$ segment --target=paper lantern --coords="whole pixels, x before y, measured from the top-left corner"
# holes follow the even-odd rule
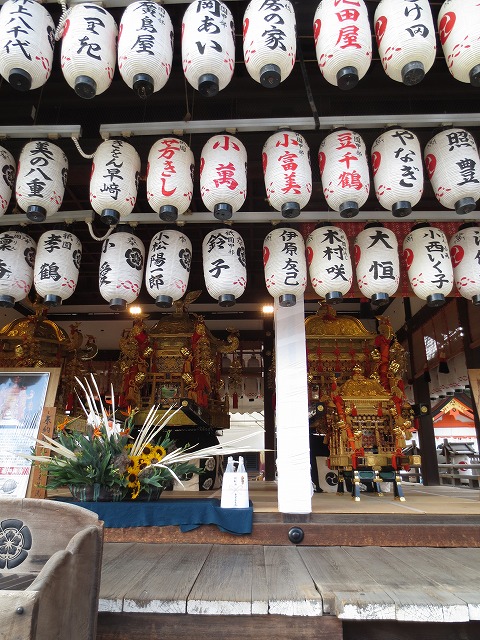
[[[68,174],[68,161],[66,156],[60,148],[49,141],[43,140],[36,140],[27,143],[22,149],[18,164],[15,192],[18,206],[25,211],[29,220],[36,222],[41,222],[58,211],[62,203]]]
[[[372,40],[367,8],[363,0],[356,0],[352,3],[335,0],[322,0],[318,6],[314,18],[314,36],[316,55],[320,70],[325,79],[331,84],[345,90],[355,87],[359,80],[364,77],[370,66],[372,58]]]
[[[329,303],[333,304],[341,301],[343,297],[350,290],[353,280],[353,274],[348,239],[344,231],[338,227],[325,224],[318,227],[311,232],[306,241],[306,253],[311,283],[316,293]]]
[[[173,27],[169,16],[165,9],[155,2],[141,1],[130,4],[124,11],[119,29],[118,46],[118,65],[121,76],[128,86],[134,90],[140,98],[145,98],[160,90],[166,83],[170,75],[173,55]]]
[[[465,298],[472,301],[474,305],[480,305],[480,227],[473,223],[467,223],[460,227],[457,233],[452,236],[449,244],[454,276],[455,285],[460,294]]]
[[[436,39],[435,28],[431,8],[428,0],[417,0],[413,3],[403,2],[396,0],[382,0],[378,5],[375,12],[375,31],[378,48],[383,67],[387,75],[394,80],[409,86],[418,84],[434,64],[436,52]]]
[[[14,158],[10,152],[4,148],[0,146],[0,217],[4,214],[9,205],[15,181],[16,167]]]
[[[51,74],[55,39],[55,26],[51,15],[39,2],[30,0],[7,0],[2,7],[0,14],[0,50],[2,54],[0,58],[0,74],[10,83],[12,87],[20,91],[26,91],[40,87],[46,82]]]
[[[294,10],[290,0],[282,0],[274,2],[265,2],[265,0],[251,0],[245,12],[243,22],[243,48],[245,65],[250,76],[265,87],[272,88],[277,86],[290,75],[296,60],[296,24]]]
[[[346,130],[339,130],[331,133],[321,143],[318,156],[323,192],[329,206],[334,210],[340,213],[341,217],[350,218],[357,215],[360,207],[365,203],[368,197],[370,188],[370,181],[365,144],[360,135],[354,131]]]
[[[454,78],[462,82],[471,84],[476,87],[480,87],[480,7],[477,0],[446,0],[441,7],[438,16],[438,28],[439,36],[445,58],[449,71]]]
[[[412,228],[411,232],[405,237],[403,245],[403,256],[406,267],[410,284],[415,295],[421,299],[427,301],[428,306],[437,307],[445,303],[445,297],[449,295],[453,287],[453,271],[447,239],[443,231],[426,223],[420,223]]]
[[[200,165],[200,189],[203,202],[209,211],[214,213],[215,218],[222,220],[229,219],[243,204],[246,198],[247,188],[247,155],[245,147],[239,139],[228,134],[215,135],[207,141],[202,150]]]
[[[104,92],[111,84],[115,70],[116,60],[116,48],[117,26],[112,16],[98,4],[85,3],[74,5],[71,9],[64,27],[61,51],[61,67],[66,81],[81,98],[89,99]]]
[[[33,273],[36,248],[36,244],[31,237],[21,231],[10,230],[0,233],[0,259],[1,263],[0,276],[0,307],[12,307],[17,302],[21,301],[29,294],[33,281]]]
[[[464,129],[453,128],[439,133],[430,140],[425,147],[424,154],[427,171],[437,199],[446,209],[455,209],[458,214],[466,214],[474,210],[476,206],[476,202],[480,197],[480,159],[476,143],[472,135]]]
[[[43,299],[43,303],[46,307],[59,305],[73,294],[77,285],[82,254],[82,246],[79,240],[73,233],[59,229],[53,229],[42,234],[38,241],[34,267],[34,283],[36,291]]]
[[[403,217],[409,215],[412,209],[419,201],[423,193],[423,183],[424,179],[422,155],[419,141],[415,134],[408,130],[396,128],[386,131],[379,136],[372,145],[371,155],[375,192],[378,200],[382,207],[391,211],[394,217]]]
[[[188,237],[182,232],[175,230],[162,230],[153,237],[149,249],[146,266],[145,280],[147,291],[155,300],[155,304],[160,307],[170,307],[174,301],[178,300],[185,294],[188,284],[192,258],[192,246]]]
[[[240,234],[231,228],[221,228],[210,232],[205,237],[202,245],[203,267],[205,282],[209,295],[218,301],[219,305],[225,307],[234,305],[236,300],[244,293],[247,282],[245,247],[244,242]]]
[[[201,0],[193,0],[185,12],[182,24],[182,60],[184,73],[188,82],[203,95],[207,97],[214,96],[228,85],[233,75],[235,63],[235,35],[233,17],[227,6],[218,0],[211,2],[205,2]]]
[[[290,307],[296,305],[296,296],[303,296],[307,282],[307,268],[305,254],[305,245],[302,235],[293,228],[276,228],[267,235],[263,244],[263,256],[265,280],[267,289],[271,296],[278,300],[281,307]]]
[[[302,209],[308,204],[312,191],[312,175],[310,163],[309,147],[301,134],[291,131],[279,131],[268,138],[264,145],[262,153],[262,160],[266,193],[270,204],[286,218],[297,217]]]
[[[120,219],[125,217],[132,212],[136,202],[140,170],[141,166],[139,155],[133,146],[121,140],[107,140],[100,144],[94,155],[90,183],[90,202],[92,207],[106,224],[116,224]]]
[[[141,240],[131,233],[121,230],[124,225],[120,225],[120,230],[111,234],[103,243],[99,272],[99,287],[101,295],[109,304],[112,310],[124,310],[127,305],[135,301],[139,295],[143,278],[145,255],[145,249]]]
[[[149,204],[153,210],[158,212],[161,219],[168,222],[176,221],[179,213],[184,214],[189,208],[193,194],[193,182],[194,156],[188,145],[182,140],[172,137],[159,139],[152,147],[148,156],[147,173],[147,197]]]
[[[356,236],[354,248],[357,284],[362,295],[370,299],[373,307],[378,308],[388,303],[390,299],[397,291],[400,279],[400,272],[398,248],[398,241],[393,231],[385,228],[379,223],[370,223]]]

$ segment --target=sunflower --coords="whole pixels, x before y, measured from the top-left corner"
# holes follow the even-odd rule
[[[166,454],[166,449],[162,446],[158,445],[153,448],[153,457],[155,458],[155,462],[157,462],[164,458]]]

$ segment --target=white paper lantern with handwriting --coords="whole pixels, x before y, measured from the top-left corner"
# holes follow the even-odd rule
[[[480,227],[473,223],[467,223],[460,227],[456,234],[453,235],[449,244],[454,276],[455,285],[460,294],[465,298],[472,301],[474,305],[480,305]]]
[[[2,216],[6,211],[9,205],[15,181],[16,169],[16,164],[13,155],[6,149],[0,146],[0,216]]]
[[[132,233],[120,230],[113,233],[103,242],[99,270],[99,287],[102,297],[108,302],[111,309],[116,310],[124,310],[127,305],[135,301],[139,295],[143,279],[145,256],[145,248],[141,240]]]
[[[480,87],[480,7],[477,0],[446,0],[441,7],[438,16],[438,33],[447,65],[452,76],[459,81],[471,84],[476,87]]]
[[[345,233],[341,228],[327,224],[319,226],[310,233],[306,241],[306,252],[309,269],[310,280],[315,291],[319,296],[325,298],[326,302],[333,304],[341,301],[350,290],[353,280],[353,273],[348,239]]]
[[[189,208],[193,194],[193,182],[194,156],[189,146],[184,141],[174,137],[167,137],[156,141],[149,152],[147,168],[147,199],[153,210],[158,212],[161,219],[168,222],[172,222],[176,220],[179,214],[185,213]]]
[[[205,282],[209,295],[218,301],[220,306],[232,306],[239,297],[244,293],[247,282],[247,277],[245,247],[243,239],[239,233],[229,228],[221,228],[210,232],[205,237],[202,245],[203,267]]]
[[[145,280],[147,291],[155,300],[157,306],[166,308],[171,306],[173,302],[178,300],[185,294],[188,284],[192,258],[192,246],[188,237],[182,232],[175,230],[162,230],[153,237],[150,244],[145,273]]]
[[[267,289],[271,296],[279,301],[279,306],[288,307],[296,305],[296,296],[303,296],[307,282],[307,269],[305,253],[305,245],[302,235],[293,228],[276,228],[265,237],[263,245],[263,256],[265,280]]]
[[[34,267],[34,283],[36,291],[43,299],[43,304],[47,306],[54,306],[59,305],[73,294],[77,285],[82,254],[82,246],[79,239],[71,232],[59,229],[53,229],[42,234],[38,241]]]
[[[30,236],[20,230],[0,232],[0,258],[2,265],[0,272],[0,307],[12,307],[15,303],[24,299],[29,293],[33,283],[34,267],[36,244]]]

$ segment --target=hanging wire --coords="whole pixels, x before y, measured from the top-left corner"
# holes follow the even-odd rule
[[[87,220],[85,221],[89,230],[90,236],[95,240],[99,241],[103,241],[109,237],[113,232],[116,228],[116,225],[110,226],[108,230],[104,236],[99,237],[94,233],[92,225],[92,221]]]

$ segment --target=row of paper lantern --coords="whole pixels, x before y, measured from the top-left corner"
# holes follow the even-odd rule
[[[480,195],[480,157],[473,135],[464,129],[452,128],[439,133],[428,142],[424,151],[425,165],[437,199],[445,208],[464,214],[474,210]],[[379,203],[396,217],[407,216],[423,195],[424,175],[420,144],[415,134],[405,129],[396,128],[383,132],[372,145],[371,160],[375,191]],[[370,191],[370,173],[365,144],[359,133],[344,129],[331,132],[321,143],[318,158],[324,196],[330,208],[346,218],[354,217],[366,202]],[[278,131],[269,137],[263,147],[262,160],[266,193],[271,206],[286,218],[295,218],[309,202],[312,191],[312,173],[309,148],[303,136],[293,131]],[[128,218],[136,203],[141,164],[139,155],[132,144],[114,139],[102,142],[94,153],[90,183],[90,204],[108,225]],[[229,134],[212,136],[203,147],[200,160],[200,193],[205,206],[218,220],[227,220],[243,206],[247,195],[247,153],[242,141]],[[62,204],[68,169],[68,161],[63,151],[50,141],[37,140],[26,143],[20,155],[15,190],[17,203],[31,221],[41,221],[57,212]],[[172,222],[188,210],[193,196],[194,155],[184,140],[167,136],[155,142],[149,153],[147,168],[147,200],[163,221]],[[3,175],[0,179],[0,216],[7,210],[14,185],[15,161],[8,151],[0,147]]]
[[[173,27],[168,13],[156,2],[133,2],[125,10],[118,30],[113,18],[101,5],[88,3],[76,4],[63,17],[61,65],[65,79],[81,98],[91,98],[105,91],[111,84],[117,62],[122,79],[143,98],[164,87],[171,72],[173,53]],[[328,82],[343,89],[352,88],[368,71],[372,58],[372,43],[368,12],[364,0],[321,0],[312,21],[317,59],[321,72]],[[235,64],[235,32],[232,14],[224,2],[194,0],[185,11],[182,24],[182,61],[185,77],[192,86],[206,96],[214,95],[227,86],[233,75]],[[7,0],[0,13],[0,74],[15,88],[24,91],[42,86],[51,74],[56,28],[48,11],[36,0]],[[418,83],[434,63],[436,51],[436,34],[429,0],[416,0],[414,4],[400,0],[381,0],[375,12],[375,31],[379,52],[385,72],[392,79],[410,85]],[[291,73],[296,57],[296,23],[294,10],[290,0],[271,2],[252,0],[246,9],[243,20],[243,53],[248,74],[265,87],[275,87]],[[439,12],[438,29],[449,72],[458,80],[480,86],[480,9],[476,0],[446,0]]]
[[[103,241],[99,267],[99,291],[112,309],[121,310],[137,299],[144,279],[148,293],[159,307],[166,308],[184,295],[187,289],[192,261],[192,245],[188,237],[179,230],[162,230],[152,238],[147,257],[144,245],[136,235],[120,228]],[[279,305],[287,307],[295,304],[298,296],[303,296],[307,285],[307,268],[315,293],[329,302],[337,302],[351,290],[354,276],[347,235],[341,228],[325,224],[312,231],[305,242],[301,234],[293,228],[280,227],[272,230],[263,241],[263,257],[266,288]],[[0,278],[0,306],[9,307],[27,296],[33,284],[47,306],[58,305],[74,293],[78,280],[82,251],[80,240],[71,231],[48,230],[39,237],[38,246],[24,231],[6,231],[0,234],[0,248],[2,255]],[[455,284],[460,294],[476,305],[480,304],[480,227],[471,224],[463,225],[448,243],[444,231],[424,223],[414,226],[403,242],[403,255],[411,287],[416,296],[435,306],[442,305]],[[370,223],[356,236],[354,244],[355,279],[361,294],[370,299],[374,307],[381,307],[396,293],[400,280],[400,264],[397,238],[394,233],[378,223]],[[244,292],[247,284],[247,270],[244,241],[238,232],[228,226],[208,233],[202,243],[203,271],[207,292],[222,306],[232,306]]]

